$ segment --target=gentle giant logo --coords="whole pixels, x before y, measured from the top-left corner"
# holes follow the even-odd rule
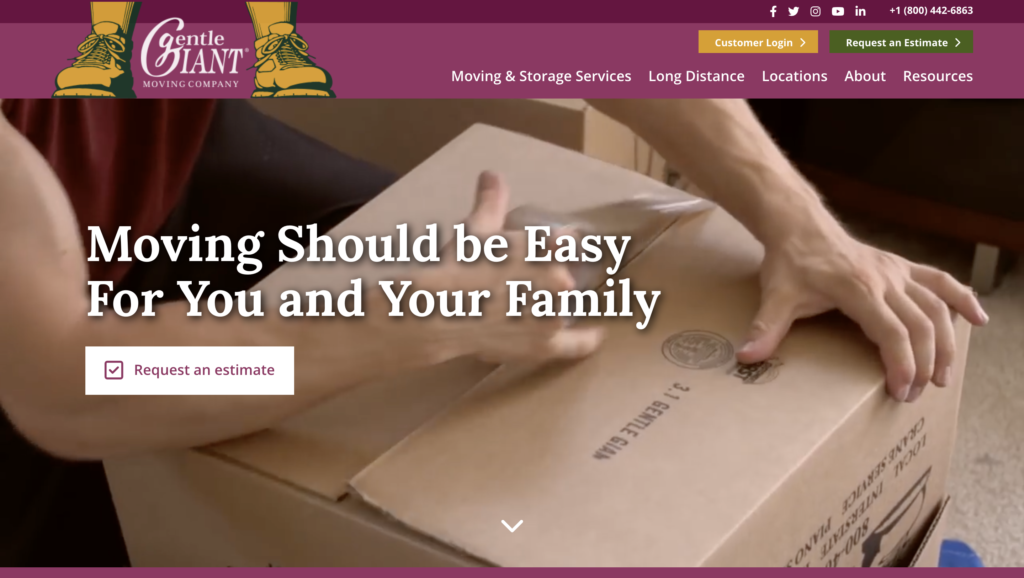
[[[156,25],[147,35],[142,48],[142,68],[145,74],[153,78],[163,78],[174,72],[182,74],[238,74],[239,60],[247,49],[224,47],[225,40],[223,35],[216,34],[211,30],[196,34],[174,34],[168,32],[169,24],[176,23],[175,32],[181,33],[186,26],[182,18],[171,17]],[[230,87],[237,86],[237,80],[219,82],[215,81],[201,86],[221,86]],[[158,38],[157,45],[162,51],[155,60],[151,60],[150,53],[153,41]],[[145,81],[143,86],[150,86]]]
[[[779,358],[774,357],[759,363],[749,364],[742,364],[735,361],[735,349],[731,342],[719,334],[707,331],[691,330],[677,333],[665,340],[662,347],[663,356],[674,364],[689,370],[708,370],[728,367],[727,374],[746,384],[763,384],[773,381],[779,374],[780,368],[783,364]]]
[[[664,343],[662,348],[663,354],[669,361],[687,369],[701,370],[717,368],[723,366],[734,357],[734,348],[728,340],[720,335],[706,331],[684,331],[669,337]]]
[[[237,48],[237,32],[229,33],[229,40],[212,30],[190,35],[182,18],[171,17],[156,25],[147,33],[142,49],[143,88],[161,89],[170,88],[202,89],[239,88],[239,67],[252,71],[253,98],[335,98],[330,72],[313,63],[308,41],[297,32],[296,2],[245,2],[253,25],[253,47]],[[78,55],[68,64],[65,60],[54,81],[53,98],[136,98],[133,71],[136,67],[134,34],[142,2],[90,2],[91,19],[87,35],[77,46]],[[253,50],[255,58],[242,57]]]

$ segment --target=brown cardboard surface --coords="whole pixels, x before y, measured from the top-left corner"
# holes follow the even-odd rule
[[[460,359],[438,367],[364,386],[345,393],[325,404],[270,430],[207,448],[206,452],[232,460],[332,499],[341,498],[347,490],[348,480],[421,424],[449,405],[495,368],[491,365],[469,359]]]
[[[661,194],[684,199],[687,195],[631,171],[615,171],[602,162],[517,134],[478,124],[452,142],[426,164],[420,166],[328,234],[336,240],[348,235],[394,234],[396,223],[409,222],[410,234],[421,234],[427,224],[436,223],[446,240],[453,226],[469,213],[477,174],[486,168],[500,171],[509,181],[512,206],[537,204],[554,211],[569,212],[628,199],[639,194]],[[346,392],[329,403],[266,432],[214,446],[208,450],[334,499],[343,495],[350,478],[493,370],[493,366],[465,358],[444,365]],[[377,280],[397,277],[406,265],[359,263],[342,267],[300,261],[282,266],[259,285],[270,308],[276,309],[276,296],[285,290],[346,289],[353,278],[362,278],[364,286],[373,289]]]
[[[411,435],[354,479],[353,486],[362,497],[405,524],[471,555],[501,566],[875,565],[888,562],[918,538],[943,489],[959,396],[959,388],[933,389],[917,404],[898,404],[885,397],[882,370],[875,350],[851,323],[822,319],[797,325],[780,350],[778,362],[751,384],[735,371],[733,356],[758,305],[756,275],[761,255],[760,247],[730,216],[719,211],[669,231],[624,271],[635,288],[664,288],[656,318],[645,332],[635,331],[634,319],[604,320],[610,335],[602,351],[581,363],[540,368],[504,366],[438,419]],[[873,555],[864,546],[868,538],[883,535],[885,520],[901,521]],[[619,429],[644,413],[634,438]],[[499,521],[525,522],[513,535]],[[966,349],[966,324],[959,323],[961,351]],[[932,491],[914,493],[923,478]],[[705,365],[707,369],[688,369],[678,364]]]
[[[404,175],[474,124],[481,123],[524,134],[626,168],[650,167],[652,172],[640,171],[659,179],[657,161],[650,159],[649,148],[636,138],[628,128],[594,109],[581,99],[440,99],[370,100],[348,99],[292,102],[265,99],[252,102],[258,109],[344,152]]]
[[[873,564],[896,558],[919,541],[944,494],[960,387],[928,391],[916,405],[899,405],[885,397],[877,354],[852,324],[832,317],[799,324],[780,352],[778,364],[736,371],[731,355],[757,305],[756,273],[762,249],[730,216],[716,210],[670,228],[622,272],[638,290],[662,290],[651,326],[640,333],[633,318],[605,319],[610,339],[596,356],[576,364],[492,367],[466,360],[351,391],[272,430],[205,449],[124,458],[104,464],[134,565],[338,566],[497,565],[520,566],[599,565],[860,565],[868,537],[881,536]],[[535,205],[562,214],[627,199],[641,193],[675,191],[638,174],[507,131],[476,125],[329,234],[336,239],[348,234],[390,234],[397,222],[411,221],[412,231],[435,221],[443,232],[469,211],[475,177],[484,168],[502,171],[511,183],[512,206]],[[261,284],[266,298],[285,289],[342,288],[355,276],[369,283],[398,269],[297,263],[284,266]],[[957,384],[962,378],[968,328],[960,322]],[[500,522],[525,522],[512,534]],[[621,432],[632,421],[637,438]],[[358,496],[345,493],[352,477]]]
[[[442,367],[355,389],[314,410],[264,432],[202,449],[129,457],[104,463],[133,564],[145,566],[345,566],[411,566],[479,564],[391,521],[352,496],[344,495],[348,479],[491,372],[492,367],[475,361],[458,360]],[[633,172],[617,169],[581,155],[492,127],[476,126],[454,141],[426,165],[419,168],[329,234],[335,239],[360,232],[390,234],[397,222],[411,221],[413,229],[437,221],[444,231],[469,211],[476,175],[483,169],[499,170],[510,180],[513,206],[536,204],[553,211],[570,212],[627,199],[639,193],[660,193],[682,198],[677,191]],[[343,288],[354,277],[376,278],[398,272],[358,266],[334,267],[300,263],[286,265],[260,284],[266,298],[284,289]]]
[[[233,462],[201,451],[185,451],[136,456],[108,461],[105,466],[132,566],[159,567],[255,567],[278,566],[322,567],[343,566],[463,566],[476,564],[380,517],[378,513],[354,499],[329,500]]]

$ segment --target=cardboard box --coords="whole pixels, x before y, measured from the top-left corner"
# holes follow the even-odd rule
[[[292,101],[265,99],[252,102],[258,109],[348,154],[404,175],[474,124],[482,123],[527,135],[626,168],[635,170],[664,181],[664,161],[628,128],[593,108],[581,99],[496,99],[320,100]]]
[[[609,340],[598,354],[579,363],[497,368],[466,359],[354,390],[269,432],[203,449],[132,457],[107,462],[108,476],[133,564],[145,566],[424,566],[449,565],[552,566],[824,566],[899,565],[917,549],[945,495],[969,328],[957,322],[959,352],[952,387],[930,390],[915,404],[898,404],[886,396],[878,353],[854,325],[834,317],[797,324],[774,361],[754,367],[736,367],[733,352],[757,307],[761,246],[731,217],[718,208],[678,221],[621,272],[637,290],[662,290],[650,327],[638,332],[635,318],[605,318]],[[510,180],[514,205],[533,204],[564,212],[674,190],[641,175],[530,138],[478,125],[462,135],[332,232],[333,236],[393,233],[396,223],[409,221],[413,231],[435,221],[444,232],[468,213],[475,176],[483,169],[501,170]],[[262,283],[264,291],[346,287],[350,274],[370,286],[399,270],[361,266],[331,267],[298,262],[284,267]]]

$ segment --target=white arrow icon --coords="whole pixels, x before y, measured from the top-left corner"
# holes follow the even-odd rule
[[[502,523],[510,532],[514,533],[523,522],[523,520],[520,520],[515,526],[511,526],[506,522],[502,519]]]
[[[960,42],[958,38],[955,38],[955,39],[957,42],[958,43],[954,46],[957,47],[960,45]]]
[[[801,39],[801,47],[803,47],[806,43],[804,39],[802,37]]]

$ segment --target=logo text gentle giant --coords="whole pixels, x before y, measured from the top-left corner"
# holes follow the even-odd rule
[[[150,70],[149,50],[154,39],[168,23],[176,23],[175,32],[182,32],[185,25],[181,18],[171,17],[160,23],[149,32],[142,47],[142,69],[148,76],[156,78],[164,77],[176,70],[183,74],[238,74],[238,61],[244,51],[242,48],[223,48],[224,37],[209,31],[198,34],[182,34],[174,35],[165,31],[159,36],[158,45],[163,51],[153,64],[155,73]]]

